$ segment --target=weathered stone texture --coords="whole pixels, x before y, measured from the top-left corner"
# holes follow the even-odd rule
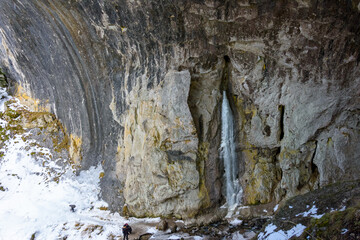
[[[210,0],[182,1],[79,0],[75,1],[35,0],[14,1],[6,0],[0,2],[0,66],[9,78],[15,80],[32,99],[39,99],[38,105],[54,113],[72,135],[70,150],[83,168],[102,162],[105,174],[101,181],[102,196],[114,210],[137,216],[173,215],[182,218],[194,215],[208,207],[215,207],[224,203],[223,165],[219,156],[222,93],[226,90],[235,117],[239,178],[244,190],[243,204],[268,203],[285,199],[323,186],[333,182],[359,178],[360,132],[359,118],[360,88],[360,1],[323,1],[303,0],[292,1]]]
[[[198,143],[196,131],[187,102],[190,85],[190,75],[188,71],[169,72],[159,86],[146,94],[139,94],[142,90],[136,91],[130,100],[129,112],[126,117],[124,138],[123,159],[117,167],[125,178],[124,195],[129,213],[138,216],[161,215],[183,217],[194,215],[199,207],[199,175],[196,165],[196,158]]]

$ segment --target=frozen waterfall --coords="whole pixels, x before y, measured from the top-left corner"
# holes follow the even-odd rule
[[[234,129],[234,124],[233,115],[226,95],[226,91],[223,92],[222,111],[222,123],[221,146],[221,156],[224,162],[225,173],[226,191],[226,196],[227,204],[229,208],[239,203],[240,203],[242,191],[241,187],[239,183],[238,174],[238,163],[235,150]]]

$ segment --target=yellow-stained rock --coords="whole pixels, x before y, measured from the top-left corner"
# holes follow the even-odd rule
[[[75,164],[76,166],[80,166],[81,164],[82,157],[81,150],[82,141],[81,137],[77,136],[73,134],[71,134],[70,137],[70,142],[69,151],[70,157]]]
[[[35,112],[50,112],[50,106],[48,100],[40,100],[29,96],[29,92],[31,91],[28,91],[23,87],[21,85],[17,85],[17,87],[15,91],[14,96],[19,99],[20,103],[26,106],[30,109]]]

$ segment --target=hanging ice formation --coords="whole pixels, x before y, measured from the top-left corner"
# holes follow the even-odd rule
[[[224,162],[225,173],[226,191],[226,196],[227,204],[229,208],[239,203],[240,203],[242,191],[241,187],[239,183],[238,174],[238,166],[235,149],[234,130],[234,124],[233,115],[226,95],[226,91],[223,92],[222,111],[222,123],[221,146],[221,156]]]

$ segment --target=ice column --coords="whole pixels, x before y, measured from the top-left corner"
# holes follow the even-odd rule
[[[241,198],[242,190],[238,178],[238,163],[235,150],[234,129],[234,124],[233,115],[226,95],[226,91],[223,92],[222,111],[222,123],[221,146],[221,156],[224,162],[225,173],[226,191],[226,196],[227,204],[229,208],[241,202]]]

